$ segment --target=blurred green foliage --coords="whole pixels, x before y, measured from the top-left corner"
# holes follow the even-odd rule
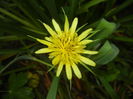
[[[66,99],[111,99],[130,99],[133,95],[133,66],[132,68],[133,60],[133,51],[133,42],[133,7],[132,9],[133,0],[0,0],[0,99],[46,99]],[[94,30],[90,37],[96,41],[86,48],[90,49],[99,50],[99,54],[91,57],[98,65],[94,68],[89,67],[84,64],[84,67],[79,65],[79,68],[82,70],[83,78],[80,80],[75,77],[74,76],[72,82],[68,82],[63,73],[60,78],[55,78],[55,70],[52,70],[53,68],[50,61],[47,57],[47,55],[42,55],[36,56],[33,52],[37,49],[42,47],[27,35],[29,35],[40,38],[44,38],[48,34],[46,30],[42,24],[43,21],[51,26],[51,19],[53,18],[57,20],[61,26],[63,26],[64,18],[63,14],[62,9],[64,9],[71,23],[74,17],[79,17],[79,27],[86,24],[79,32],[80,33],[84,30],[88,28],[92,27]],[[39,75],[39,80],[35,79],[33,80],[38,83],[35,88],[29,85],[33,85],[31,79],[28,78],[28,72]]]

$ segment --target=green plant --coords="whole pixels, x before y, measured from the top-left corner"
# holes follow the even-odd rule
[[[119,1],[121,0],[91,0],[87,1],[83,0],[61,0],[63,1],[57,0],[0,0],[0,42],[1,40],[0,49],[0,88],[2,88],[1,92],[8,91],[4,95],[0,95],[0,98],[4,99],[8,99],[9,95],[12,99],[42,99],[45,97],[48,99],[56,99],[56,97],[62,99],[83,99],[88,98],[97,99],[105,99],[110,98],[115,99],[122,98],[126,99],[130,98],[132,90],[132,66],[132,51],[125,49],[132,46],[133,38],[132,30],[133,22],[133,17],[132,13],[128,11],[130,8],[133,1],[131,0]],[[62,10],[63,8],[71,24],[73,18],[78,17],[79,21],[79,25],[80,29],[79,34],[83,31],[89,28],[93,28],[93,32],[89,38],[96,41],[88,46],[87,45],[87,49],[99,50],[99,54],[90,57],[95,61],[97,65],[96,67],[89,67],[84,64],[78,65],[83,74],[83,78],[80,80],[73,76],[73,80],[69,83],[63,73],[59,78],[55,77],[55,71],[52,64],[47,55],[37,55],[34,53],[37,49],[42,48],[42,45],[37,43],[36,41],[28,36],[29,35],[37,38],[44,39],[44,37],[49,36],[48,32],[43,26],[42,22],[46,23],[51,26],[51,21],[53,17],[60,25],[63,29],[64,21],[64,15]],[[32,88],[28,84],[28,75],[24,75],[29,71],[36,74],[40,75],[41,80],[37,88]],[[127,89],[130,93],[125,97]],[[12,94],[10,93],[10,89],[14,89]],[[19,95],[23,92],[23,96]],[[115,57],[119,54],[117,58]],[[132,47],[129,49],[132,50]],[[15,86],[19,86],[15,88]],[[120,48],[120,55],[119,53]],[[9,80],[5,79],[8,78]],[[32,95],[35,94],[35,96]]]

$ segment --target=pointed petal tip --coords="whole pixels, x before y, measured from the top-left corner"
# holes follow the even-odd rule
[[[46,29],[47,25],[48,24],[43,23],[43,24],[45,27]]]
[[[83,77],[81,76],[79,77],[77,78],[80,79]]]
[[[40,49],[36,51],[35,50],[35,54],[40,54],[52,52],[53,51],[48,48],[42,48]]]
[[[56,72],[56,77],[59,77],[61,75],[57,73]]]
[[[96,65],[96,63],[92,60],[86,57],[82,56],[80,56],[80,60],[84,63],[91,66],[95,67]]]
[[[72,68],[74,72],[74,73],[80,80],[82,77],[82,75],[78,67],[75,63],[73,63]]]
[[[64,27],[64,31],[67,32],[69,31],[69,23],[68,18],[65,14],[65,20]]]
[[[91,63],[91,66],[95,67],[96,65],[95,61],[92,65]]]
[[[69,81],[70,79],[71,81],[72,77],[67,77]]]
[[[78,20],[78,18],[76,17],[73,19]]]
[[[56,19],[52,19],[52,23],[56,32],[59,34],[63,33],[62,32],[62,31],[59,25],[55,20]]]
[[[72,72],[70,64],[66,63],[65,69],[66,67],[66,73],[68,80],[71,80],[72,78]]]
[[[35,54],[38,54],[38,51],[35,51]]]
[[[52,22],[56,22],[55,19],[52,18]]]
[[[92,29],[94,28],[90,28],[90,31],[94,30]]]
[[[43,54],[39,52],[41,51],[38,50],[34,52],[36,53],[34,54]]]
[[[77,78],[80,79],[82,78],[82,74],[80,75],[78,75]]]
[[[78,18],[77,17],[75,18],[74,19],[70,28],[71,33],[73,34],[76,30],[78,23]]]
[[[58,67],[56,72],[56,76],[59,77],[62,71],[63,67],[63,63],[61,62]]]

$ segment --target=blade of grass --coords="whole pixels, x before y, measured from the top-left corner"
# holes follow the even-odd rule
[[[95,77],[99,78],[99,79],[104,87],[111,97],[113,99],[119,99],[118,96],[114,90],[111,86],[108,81],[105,80],[107,79],[105,79],[101,76],[97,74],[92,70],[91,71],[91,67],[90,69],[86,64],[82,63],[81,63],[86,69],[92,73]]]
[[[125,37],[120,37],[116,36],[118,37],[114,36],[116,37],[112,37],[112,39],[124,42],[127,42],[132,43],[133,42],[133,38]]]
[[[56,99],[56,96],[58,87],[59,77],[56,77],[56,75],[53,79],[50,89],[46,98],[47,99]]]
[[[117,0],[107,0],[106,5],[107,3],[105,11],[106,14],[110,9],[113,9],[111,8],[115,5],[116,1]]]
[[[21,53],[25,51],[28,51],[26,50],[34,46],[36,43],[28,45],[24,45],[24,47],[16,49],[0,49],[0,55],[2,55],[5,54],[3,55],[8,54],[16,54],[20,52]]]
[[[107,0],[93,0],[89,1],[83,5],[82,4],[79,10],[77,10],[77,14],[80,14],[88,11],[89,8],[98,4],[106,1]]]
[[[20,18],[9,12],[4,9],[0,8],[0,12],[14,19],[15,20],[16,20],[23,24],[27,26],[33,27],[31,24],[24,20]]]
[[[101,82],[104,87],[111,97],[113,99],[119,99],[118,95],[116,93],[109,83],[108,84],[108,80],[107,82],[106,79],[104,77],[97,75]]]
[[[27,38],[22,36],[20,37],[19,37],[15,35],[11,35],[9,36],[2,36],[1,35],[0,40],[4,41],[8,41],[19,40]]]
[[[79,2],[79,0],[70,0],[70,9],[69,13],[70,21],[72,21],[75,16],[73,15],[75,15],[78,8]]]
[[[114,15],[119,12],[125,8],[129,6],[133,3],[133,0],[127,0],[124,2],[119,6],[112,9],[107,13],[106,13],[105,17],[109,17]]]
[[[42,31],[30,28],[26,27],[21,27],[32,32],[40,34],[45,36],[46,34],[47,36],[47,33]]]
[[[23,55],[25,56],[20,56],[15,58],[5,66],[3,66],[5,67],[0,70],[0,74],[3,72],[10,66],[15,62],[19,60],[23,60],[27,59],[25,60],[30,60],[38,62],[50,67],[52,67],[54,66],[46,62],[36,58],[32,56],[31,56]]]
[[[38,19],[39,19],[38,13],[35,12],[32,7],[31,4],[28,4],[33,1],[28,2],[30,1],[24,0],[13,0],[14,2],[18,7],[18,8],[22,9],[21,10],[24,14],[25,15],[30,19],[30,23],[31,21],[35,26],[36,24],[36,27],[40,28],[40,25],[38,21],[35,20]],[[44,16],[46,20],[48,20],[47,16]]]
[[[39,19],[46,20],[44,21],[48,20],[48,18],[45,12],[43,11],[45,11],[44,8],[43,8],[38,4],[37,0],[30,0],[32,1],[27,1],[30,5],[32,9],[30,10],[34,10],[34,11],[38,16],[39,17],[41,18]]]
[[[59,20],[57,8],[55,4],[56,4],[55,1],[56,0],[46,0],[42,1],[42,2],[45,7],[47,7],[48,10],[52,17],[53,18],[57,20]]]
[[[19,72],[27,70],[32,68],[36,66],[37,65],[30,65],[32,66],[28,66],[20,68],[14,69],[10,71],[8,71],[0,75],[0,76],[4,76],[10,74],[17,72]]]
[[[118,19],[118,22],[122,22],[120,23],[125,22],[132,21],[133,19],[133,14],[128,16],[121,18],[123,19]]]

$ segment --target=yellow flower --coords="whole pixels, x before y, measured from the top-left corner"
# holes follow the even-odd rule
[[[50,34],[52,36],[48,37],[45,37],[45,40],[39,39],[35,39],[39,42],[47,46],[47,48],[43,48],[38,50],[35,52],[36,54],[49,53],[49,58],[52,59],[52,64],[55,66],[57,66],[57,69],[56,76],[59,77],[62,70],[64,66],[65,66],[67,78],[70,80],[72,79],[72,70],[79,79],[82,78],[81,72],[80,71],[77,65],[78,63],[82,63],[81,62],[91,66],[95,66],[96,64],[95,62],[81,55],[84,54],[89,54],[91,55],[99,53],[97,51],[93,51],[87,50],[85,49],[86,45],[92,42],[93,42],[93,40],[89,40],[85,38],[92,32],[92,28],[90,28],[86,30],[79,35],[77,33],[76,29],[78,22],[78,18],[74,18],[74,19],[70,28],[69,29],[69,24],[67,16],[65,16],[64,30],[61,30],[61,29],[58,23],[53,19],[52,18],[52,23],[54,27],[55,30],[54,30],[48,25],[44,23],[43,24],[47,30]]]

